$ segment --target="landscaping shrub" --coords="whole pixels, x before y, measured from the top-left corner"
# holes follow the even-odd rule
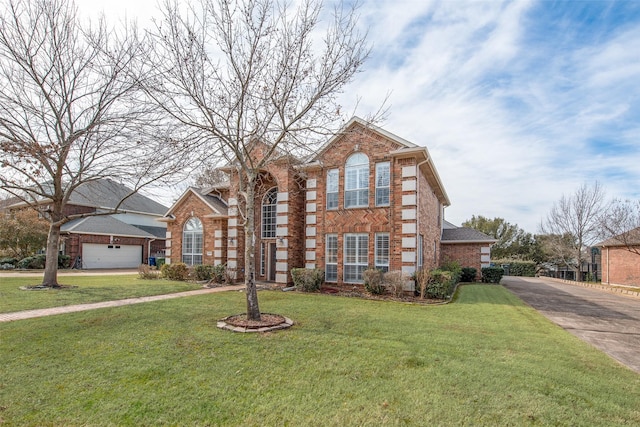
[[[407,277],[400,271],[388,271],[390,272],[384,273],[383,280],[385,286],[394,296],[399,297],[403,296],[404,290],[404,283]]]
[[[381,270],[375,269],[370,269],[363,270],[363,283],[366,290],[370,293],[375,295],[379,295],[383,294],[387,290],[383,282],[384,274]]]
[[[161,271],[162,277],[166,278],[170,280],[185,281],[189,278],[189,268],[185,263],[177,262],[178,263],[165,264],[162,266]]]
[[[413,278],[415,281],[415,294],[420,296],[421,299],[424,299],[429,283],[431,279],[431,270],[423,268],[424,269],[419,270],[415,272]]]
[[[63,269],[67,269],[70,267],[71,261],[71,257],[68,255],[63,255],[59,254],[58,257],[58,268]]]
[[[461,269],[461,274],[460,281],[463,282],[475,282],[476,278],[477,270],[476,268],[469,267],[465,267]]]
[[[138,269],[138,272],[141,279],[150,280],[158,279],[160,278],[160,274],[161,272],[154,266],[150,266],[146,264],[141,264]]]
[[[44,269],[46,262],[46,254],[40,254],[24,258],[21,260],[13,263],[16,268],[25,269]],[[58,255],[58,268],[63,269],[69,268],[71,263],[71,257],[67,255]],[[0,260],[0,264],[2,264],[4,260]]]
[[[519,261],[515,262],[509,262],[509,275],[513,276],[517,276],[534,277],[536,270],[536,266],[535,262],[531,261]]]
[[[46,258],[44,254],[39,254],[41,255],[37,255],[24,258],[17,263],[16,267],[22,269],[43,269],[45,266]]]
[[[452,293],[458,278],[458,275],[454,272],[441,269],[435,269],[431,271],[431,277],[426,290],[426,293],[429,298],[438,298],[443,299],[448,297]]]
[[[237,269],[226,267],[226,265],[225,264],[224,275],[224,282],[230,285],[231,284],[235,283],[237,275]]]
[[[319,290],[324,280],[324,271],[321,269],[292,268],[291,273],[294,285],[297,289],[306,292],[314,292]]]
[[[200,281],[209,281],[220,284],[225,282],[227,278],[226,270],[227,270],[226,264],[220,264],[216,265],[198,265],[194,266],[193,271],[193,275],[195,280]]]
[[[487,283],[499,283],[501,279],[504,274],[504,269],[500,267],[483,267],[482,270],[482,282]]]
[[[18,259],[13,257],[7,257],[3,258],[0,258],[0,264],[2,265],[6,264],[10,264],[15,267],[18,261]]]
[[[459,282],[462,274],[462,267],[458,261],[447,261],[440,266],[439,270],[452,272],[451,279],[454,283],[454,284]]]
[[[12,264],[8,263],[3,263],[5,264],[0,264],[0,270],[11,270],[15,268],[16,267]]]
[[[227,268],[226,264],[219,264],[212,267],[212,274],[211,281],[215,283],[224,283],[227,278],[227,273],[226,275]]]
[[[195,265],[193,268],[193,276],[196,281],[210,281],[213,276],[213,271],[214,265]]]

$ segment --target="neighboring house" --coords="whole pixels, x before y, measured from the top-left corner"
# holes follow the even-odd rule
[[[450,202],[427,149],[416,145],[358,118],[353,118],[341,132],[328,141],[312,159],[302,161],[283,155],[273,161],[260,174],[260,184],[256,192],[256,279],[284,284],[291,282],[290,269],[297,267],[324,269],[326,282],[342,285],[362,283],[362,272],[367,268],[402,271],[410,275],[418,269],[436,267],[444,258],[458,260],[465,266],[479,267],[489,259],[484,252],[492,241],[475,234],[469,239],[457,239],[455,233],[443,232],[443,212]],[[230,175],[230,182],[205,190],[189,188],[165,214],[167,225],[166,262],[184,262],[188,264],[225,264],[236,271],[239,279],[243,277],[244,255],[244,235],[239,176],[236,169],[231,165],[223,169]],[[260,147],[256,143],[253,154],[259,157]]]
[[[597,244],[601,249],[601,279],[602,283],[612,285],[623,285],[640,286],[640,228],[637,228],[623,235],[617,236]]]
[[[132,268],[148,262],[149,257],[163,256],[165,245],[166,225],[159,221],[168,208],[138,193],[128,196],[132,190],[123,185],[107,179],[103,179],[86,183],[78,187],[72,194],[65,208],[65,215],[87,215],[67,222],[61,228],[61,238],[60,253],[71,256],[74,267],[87,269],[106,268]],[[124,197],[128,197],[119,205],[117,214],[94,215],[98,213],[113,211]],[[27,205],[23,202],[11,204],[8,209],[21,209]],[[42,200],[41,205],[46,208],[48,201]]]
[[[458,227],[444,220],[441,243],[442,247],[442,261],[453,260],[458,261],[463,267],[472,267],[476,269],[477,273],[476,280],[481,277],[482,268],[489,267],[491,262],[490,253],[491,245],[498,241],[477,230],[466,227]]]

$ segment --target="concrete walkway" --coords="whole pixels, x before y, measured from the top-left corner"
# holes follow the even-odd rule
[[[234,290],[242,291],[245,287],[237,286],[223,286],[225,287],[210,288],[169,294],[132,298],[119,300],[94,303],[73,305],[49,308],[23,311],[8,313],[0,313],[0,322],[7,322],[32,318],[48,316],[111,307],[116,307],[154,301],[178,298]]]
[[[569,332],[594,346],[640,374],[640,299],[546,279],[538,278],[504,276],[501,282],[502,285],[546,317]]]

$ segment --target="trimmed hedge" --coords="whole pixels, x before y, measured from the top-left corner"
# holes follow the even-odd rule
[[[514,276],[534,277],[536,270],[536,266],[535,262],[531,261],[520,261],[514,262],[509,263],[509,275]]]
[[[477,273],[477,269],[476,268],[468,267],[463,267],[461,273],[460,281],[463,282],[475,282]]]
[[[482,283],[499,283],[504,274],[504,269],[500,267],[483,267],[482,270]]]

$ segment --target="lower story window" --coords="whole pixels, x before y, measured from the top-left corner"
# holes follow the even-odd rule
[[[367,234],[346,234],[344,238],[344,281],[348,283],[362,283],[362,274],[368,265],[368,240],[369,238]]]
[[[326,240],[325,245],[326,251],[325,274],[325,280],[328,282],[337,282],[337,267],[338,245],[338,239],[336,234],[330,234],[326,236]]]
[[[389,233],[376,233],[375,238],[375,268],[384,272],[388,272],[389,268]]]

